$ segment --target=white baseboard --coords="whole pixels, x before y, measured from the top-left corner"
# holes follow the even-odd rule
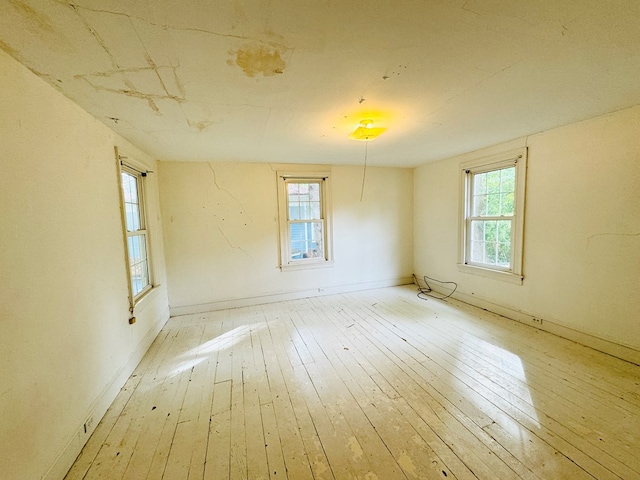
[[[43,480],[59,480],[64,478],[109,407],[113,402],[120,390],[142,359],[162,328],[169,319],[169,314],[161,318],[145,336],[132,354],[127,362],[104,388],[82,417],[81,423],[77,427],[51,467],[43,477]],[[84,423],[87,418],[92,418],[93,422],[88,431],[84,432]]]
[[[201,304],[170,307],[171,316],[177,316],[215,311],[230,308],[234,308],[306,298],[327,295],[345,293],[356,291],[395,286],[404,285],[413,283],[413,278],[410,276],[386,280],[348,285],[343,285],[287,292],[283,293],[271,294],[205,303]]]
[[[452,298],[471,305],[553,334],[634,364],[640,365],[640,351],[630,346],[626,346],[597,336],[568,327],[556,322],[490,302],[484,299],[457,291]],[[450,292],[441,292],[437,292],[447,294]]]

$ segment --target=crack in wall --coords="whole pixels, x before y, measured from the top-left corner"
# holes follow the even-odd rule
[[[175,83],[182,98],[186,100],[186,94],[183,83],[182,82],[179,76],[178,77],[177,69],[179,65],[175,66],[165,67],[158,67],[161,68],[169,68],[172,70],[174,78]]]
[[[133,88],[127,89],[116,89],[94,84],[86,75],[76,75],[74,78],[83,80],[96,90],[114,94],[123,95],[144,100],[146,100],[152,110],[156,113],[161,115],[160,110],[155,102],[157,100],[171,100],[180,103],[184,102],[185,100],[174,95],[168,95],[150,94],[137,91]],[[125,80],[125,84],[128,86],[133,85],[129,82]]]
[[[462,10],[473,14],[479,17],[481,14],[467,7],[468,4],[471,3],[471,0],[467,0],[460,8]]]
[[[67,5],[73,10],[76,15],[105,52],[109,58],[113,66],[117,69],[121,68],[114,55],[111,53],[104,40],[91,26],[78,10],[76,5],[68,3]]]
[[[206,164],[212,172],[214,184],[218,190],[224,192],[236,202],[240,206],[241,210],[241,214],[245,214],[245,209],[243,205],[232,193],[225,189],[219,186],[217,179],[215,170],[209,161]],[[248,219],[251,221],[253,221],[250,215],[246,214]]]
[[[62,80],[53,76],[49,74],[45,73],[39,71],[33,67],[27,66],[28,69],[35,75],[41,78],[55,88],[61,90],[60,86],[63,82]]]
[[[175,66],[158,66],[149,53],[132,19],[137,17],[125,13],[96,9],[92,9],[62,0],[53,0],[58,3],[71,8],[108,56],[115,69],[111,71],[94,73],[93,76],[107,77],[117,74],[122,75],[123,81],[129,90],[119,89],[112,89],[96,85],[88,79],[88,75],[76,75],[75,78],[82,78],[90,84],[94,89],[146,100],[149,106],[155,114],[161,115],[160,109],[155,100],[171,100],[180,104],[186,101],[184,87],[178,76]],[[137,37],[144,54],[147,65],[146,67],[132,68],[125,69],[121,68],[115,56],[109,49],[106,42],[81,14],[80,10],[122,16],[128,19]],[[153,70],[165,95],[159,95],[140,92],[135,86],[131,80],[126,77],[126,73],[132,73]],[[172,70],[176,85],[180,93],[179,97],[170,93],[158,68],[168,68]],[[190,123],[189,119],[185,115],[185,119]],[[144,18],[138,18],[148,23]]]
[[[628,233],[604,232],[606,233],[599,233],[591,235],[587,237],[587,248],[589,248],[591,240],[598,237],[605,237],[605,236],[609,237],[613,236],[614,237],[640,237],[640,232]]]
[[[99,72],[94,72],[87,74],[78,74],[73,77],[77,79],[83,79],[89,82],[94,88],[109,88],[97,86],[89,80],[89,77],[108,78],[118,75],[122,75],[124,84],[131,90],[137,90],[125,75],[129,73],[137,73],[154,71],[158,76],[166,96],[157,96],[166,99],[185,102],[184,88],[180,80],[176,70],[178,67],[171,65],[156,65],[154,62],[152,65],[141,67],[121,68]],[[163,69],[170,69],[173,73],[174,78],[176,82],[176,86],[180,92],[180,96],[170,94],[160,76],[158,70]]]
[[[253,258],[241,247],[233,245],[222,229],[218,226],[217,229],[230,247],[233,249],[236,249],[242,251],[249,259]]]
[[[145,59],[150,68],[152,69],[156,76],[162,88],[167,96],[171,96],[158,70],[158,67],[152,58],[145,45],[142,39],[131,18],[128,19],[135,33],[144,52]]]
[[[8,0],[9,4],[20,13],[27,20],[37,27],[37,29],[46,31],[50,33],[56,33],[54,29],[51,25],[48,18],[46,16],[32,8],[31,6],[24,2],[19,0]]]
[[[144,67],[118,68],[118,69],[89,73],[91,74],[78,74],[74,76],[74,78],[89,77],[89,76],[96,77],[109,78],[116,75],[122,75],[128,73],[138,73],[147,71],[151,70],[152,67],[146,66]]]
[[[525,59],[518,59],[510,64],[495,72],[480,80],[469,87],[455,94],[446,100],[445,103],[446,105],[456,98],[461,96],[467,93],[498,75],[510,69],[519,63],[520,63]]]
[[[22,59],[20,53],[11,46],[2,40],[0,38],[0,50],[2,50],[17,60],[24,65],[26,65],[26,64]]]
[[[201,33],[218,37],[253,41],[269,45],[286,48],[286,45],[277,42],[269,41],[250,36],[233,34],[222,33],[207,29],[191,27],[179,27],[174,25],[151,22],[147,18],[122,12],[102,9],[92,8],[85,6],[78,5],[72,2],[64,0],[52,0],[58,3],[70,7],[75,10],[82,9],[90,12],[121,16],[130,19],[135,19],[143,22],[150,26],[161,28],[165,30],[169,30],[190,32]]]

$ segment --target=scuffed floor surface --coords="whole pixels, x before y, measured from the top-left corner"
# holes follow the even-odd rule
[[[171,318],[112,405],[66,478],[70,480],[87,479],[212,479],[367,479],[640,479],[640,368],[577,344],[454,301],[418,300],[413,287],[396,287]]]

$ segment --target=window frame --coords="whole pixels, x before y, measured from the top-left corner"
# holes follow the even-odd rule
[[[125,260],[130,309],[132,315],[136,305],[154,288],[149,227],[146,213],[147,209],[146,200],[146,181],[147,171],[125,163],[120,159],[123,157],[117,156],[118,160],[118,177],[120,197],[120,203],[124,245],[125,252]],[[131,252],[129,246],[129,239],[136,236],[144,236],[145,256],[147,271],[147,282],[139,292],[134,293],[134,281],[132,271],[132,263]],[[127,217],[126,202],[123,181],[123,173],[135,178],[137,189],[137,203],[139,211],[139,228],[129,231],[127,223]]]
[[[279,267],[282,271],[326,267],[331,266],[333,262],[332,227],[331,202],[331,184],[329,171],[312,171],[298,170],[290,171],[277,171],[279,238]],[[290,220],[289,215],[289,204],[288,185],[292,183],[316,183],[320,184],[321,221],[323,226],[323,238],[324,254],[320,257],[314,257],[295,260],[291,259],[292,253],[290,231],[290,224],[302,222],[298,220]],[[307,220],[311,223],[318,220]]]
[[[527,148],[525,147],[499,154],[467,161],[460,164],[460,181],[459,250],[458,267],[460,271],[497,279],[522,285],[523,279],[523,256],[525,196],[527,161]],[[472,215],[473,183],[474,174],[486,173],[515,166],[514,199],[514,212],[512,216],[487,217],[487,220],[504,219],[510,219],[512,223],[511,228],[511,252],[509,268],[488,264],[470,261],[471,235],[471,221],[478,218]]]

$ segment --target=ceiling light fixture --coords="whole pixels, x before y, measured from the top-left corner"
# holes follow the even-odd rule
[[[349,137],[354,140],[365,141],[370,141],[376,138],[386,130],[386,128],[377,127],[373,127],[373,120],[369,119],[362,119],[359,124],[355,131],[350,134]]]

